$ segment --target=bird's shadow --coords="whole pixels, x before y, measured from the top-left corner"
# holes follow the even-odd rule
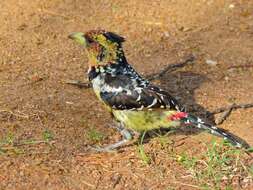
[[[208,79],[206,75],[198,74],[200,73],[188,72],[183,72],[178,71],[171,73],[167,73],[161,77],[160,82],[160,86],[165,90],[168,92],[178,100],[178,102],[186,108],[186,111],[192,113],[197,116],[200,117],[206,121],[211,124],[215,124],[215,121],[213,115],[205,108],[196,102],[195,95],[195,91],[205,82],[207,82],[211,79]]]
[[[196,102],[195,95],[195,91],[205,82],[210,80],[204,75],[197,73],[191,72],[187,72],[175,71],[171,72],[165,74],[159,79],[160,85],[164,90],[168,92],[177,99],[179,103],[185,107],[187,112],[189,112],[199,117],[209,124],[215,125],[215,119],[213,114],[212,114],[205,108]],[[197,134],[203,131],[193,127],[181,127],[174,131],[177,134],[192,135]],[[160,129],[158,130],[153,130],[148,132],[145,139],[147,140],[151,137],[158,134],[167,134],[169,129]]]

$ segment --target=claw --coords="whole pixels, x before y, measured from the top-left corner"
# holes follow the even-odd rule
[[[90,147],[89,149],[95,152],[113,152],[116,150],[109,149],[106,147],[101,147],[97,146],[95,147]]]
[[[121,127],[116,128],[119,129],[121,134],[123,137],[123,139],[122,140],[104,147],[91,147],[91,150],[93,150],[97,152],[112,152],[116,149],[125,145],[132,139],[132,134],[128,131],[130,130],[119,128]]]

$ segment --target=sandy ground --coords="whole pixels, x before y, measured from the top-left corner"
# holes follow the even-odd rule
[[[68,79],[86,80],[87,58],[83,50],[66,37],[72,32],[101,28],[118,33],[127,39],[124,46],[128,60],[143,76],[157,72],[169,64],[180,62],[190,55],[194,55],[195,59],[192,64],[169,73],[154,82],[170,92],[186,105],[187,109],[203,116],[205,112],[234,103],[253,103],[253,0],[165,0],[161,1],[129,0],[84,0],[1,0],[0,5],[0,180],[0,189],[198,189],[198,183],[194,179],[185,177],[188,172],[166,151],[172,147],[170,143],[164,150],[156,138],[152,139],[144,145],[145,149],[152,158],[152,162],[147,165],[139,158],[136,145],[123,148],[120,152],[97,154],[87,152],[87,145],[106,144],[115,141],[121,137],[112,129],[108,128],[108,124],[112,123],[110,116],[98,102],[91,89],[81,89],[64,83]],[[193,133],[177,132],[166,138],[178,145],[173,147],[173,154],[184,152],[193,154],[206,151],[206,144],[211,143],[211,136],[204,133]],[[227,129],[253,145],[253,109],[238,109],[233,112],[220,127]],[[98,142],[90,137],[93,130],[104,136]],[[232,184],[233,189],[241,189],[237,184]],[[216,64],[206,64],[207,60],[212,60]],[[250,183],[243,188],[250,189]],[[208,118],[212,123],[215,118]]]

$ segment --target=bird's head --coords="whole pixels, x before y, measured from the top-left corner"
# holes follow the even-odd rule
[[[124,38],[114,33],[105,31],[103,30],[92,30],[85,33],[80,32],[76,32],[69,35],[69,38],[73,40],[81,45],[85,48],[88,55],[89,61],[89,65],[95,67],[102,66],[110,64],[116,64],[124,55],[122,48],[122,43],[125,41]]]

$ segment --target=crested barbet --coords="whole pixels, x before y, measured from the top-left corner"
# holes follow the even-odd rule
[[[124,139],[114,144],[112,144],[100,149],[101,150],[109,151],[124,145],[130,140],[132,139],[133,131],[138,133],[161,128],[166,128],[190,125],[205,130],[214,135],[222,137],[233,145],[239,147],[243,144],[233,135],[217,127],[206,123],[199,118],[189,113],[185,112],[185,109],[167,92],[153,84],[148,80],[139,75],[131,65],[127,61],[121,44],[126,40],[124,38],[114,33],[101,30],[92,30],[85,33],[77,32],[70,34],[69,37],[83,46],[87,53],[89,66],[88,73],[89,80],[95,93],[98,98],[107,108],[119,125],[117,128],[121,133]]]

